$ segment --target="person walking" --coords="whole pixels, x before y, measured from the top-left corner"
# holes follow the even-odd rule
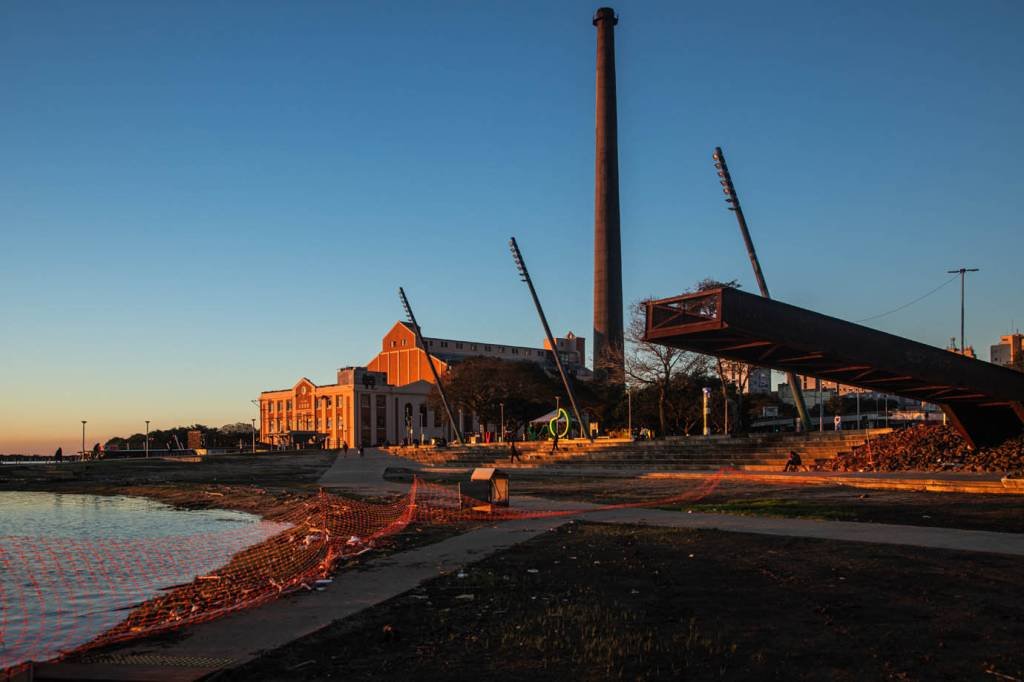
[[[558,445],[559,441],[559,437],[558,433],[557,428],[553,434],[551,452],[559,451],[559,447]]]
[[[349,449],[349,445],[346,440],[342,442],[342,451],[344,456],[347,456]]]
[[[358,447],[358,455],[361,457],[365,456],[364,455],[364,445],[361,441]]]
[[[514,434],[509,440],[509,445],[510,465],[514,463],[516,460],[523,461],[516,447]]]
[[[54,459],[55,463],[61,463],[63,458],[62,447],[58,447],[54,455]]]

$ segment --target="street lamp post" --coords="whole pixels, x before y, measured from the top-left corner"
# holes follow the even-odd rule
[[[709,403],[710,389],[709,387],[703,387],[702,391],[703,397],[703,435],[706,437],[710,435],[709,425],[708,421],[710,409]]]
[[[978,272],[979,268],[966,268],[962,267],[958,269],[947,271],[947,274],[959,274],[961,281],[961,299],[960,322],[960,351],[962,355],[965,354],[964,327],[965,311],[965,277],[967,272]]]
[[[81,454],[83,460],[85,457],[85,429],[87,420],[81,420],[82,428],[82,437]]]
[[[145,445],[144,443],[145,457],[148,458],[149,456],[149,432],[150,420],[145,420],[146,427],[145,434]]]
[[[252,453],[254,456],[256,449],[256,432],[255,423],[256,419],[251,417],[252,427]]]
[[[632,422],[631,397],[631,388],[627,386],[627,425],[629,438],[631,441],[633,437]]]
[[[499,403],[500,409],[500,429],[499,442],[504,442],[505,431],[504,402]]]

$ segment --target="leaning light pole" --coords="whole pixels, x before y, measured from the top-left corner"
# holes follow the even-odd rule
[[[761,295],[767,299],[771,298],[747,224],[721,147],[716,147],[713,154],[714,164],[726,197],[725,201],[730,205],[728,209],[735,212],[740,229]],[[809,432],[811,428],[811,422],[807,410],[802,391],[795,373],[791,371],[786,373],[787,378],[797,411],[805,432]]]
[[[459,444],[464,444],[460,426],[456,423],[448,402],[441,379],[436,369],[413,312],[403,288],[399,287],[399,295],[408,320],[412,325],[417,341],[427,355],[427,363],[434,379],[446,413],[454,433]]]
[[[551,331],[526,265],[515,238],[511,237],[509,241],[509,246],[522,281],[527,284],[541,322],[564,387],[570,400],[574,415],[581,430],[589,440],[593,440],[592,435],[586,431],[571,387],[569,383],[561,361],[556,343]]]

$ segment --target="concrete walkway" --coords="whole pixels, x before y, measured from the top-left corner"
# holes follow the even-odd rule
[[[878,490],[908,490],[913,491],[1024,495],[1024,479],[1012,479],[996,473],[952,472],[919,472],[913,471],[881,472],[783,472],[736,471],[726,474],[729,481],[782,485],[843,486]],[[702,479],[710,472],[647,472],[642,477],[650,479]]]
[[[592,512],[583,516],[586,520],[605,523],[640,524],[675,528],[710,529],[733,532],[895,545],[1024,556],[1024,534],[904,525],[732,515],[728,514],[688,513],[639,508]]]
[[[384,470],[389,467],[400,467],[408,469],[419,470],[422,466],[410,460],[389,455],[382,451],[374,448],[366,448],[364,456],[358,456],[356,449],[350,449],[348,456],[339,453],[333,465],[321,476],[319,483],[322,487],[350,490],[356,493],[365,495],[408,492],[410,485],[403,483],[394,483],[383,480]]]

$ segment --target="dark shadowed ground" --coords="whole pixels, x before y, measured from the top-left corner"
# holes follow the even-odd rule
[[[632,679],[829,680],[1020,679],[1024,674],[1024,560],[1004,556],[714,532],[575,523],[467,567],[464,574],[441,578],[279,650],[217,679],[248,680],[311,679],[576,680]]]

